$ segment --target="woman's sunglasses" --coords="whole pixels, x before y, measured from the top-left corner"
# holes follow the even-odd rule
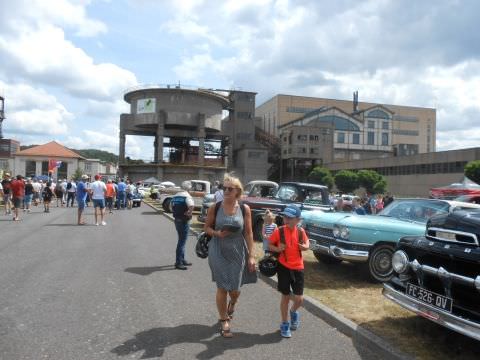
[[[230,192],[237,189],[236,187],[223,187],[225,193],[226,192]]]

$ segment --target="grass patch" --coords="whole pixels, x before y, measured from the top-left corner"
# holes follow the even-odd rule
[[[474,340],[447,329],[420,317],[404,309],[383,297],[381,284],[376,284],[369,281],[368,270],[364,265],[345,262],[334,265],[326,265],[317,261],[312,252],[308,250],[305,254],[305,293],[314,298],[361,326],[382,337],[402,351],[420,359],[434,359],[438,360],[458,358],[471,360],[480,358],[480,342]],[[256,250],[257,259],[262,256],[262,244],[256,243]]]

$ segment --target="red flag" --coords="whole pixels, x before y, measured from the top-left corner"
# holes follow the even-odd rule
[[[57,161],[54,159],[49,159],[48,170],[49,172],[53,172],[57,167]]]

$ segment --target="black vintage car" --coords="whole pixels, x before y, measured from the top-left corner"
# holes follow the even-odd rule
[[[281,212],[288,204],[295,204],[303,210],[312,210],[333,211],[333,207],[329,204],[328,189],[326,186],[308,183],[294,182],[282,182],[276,191],[272,196],[264,197],[247,197],[242,199],[242,202],[250,206],[252,214],[252,223],[254,239],[258,241],[262,241],[263,214],[268,209],[275,213]],[[277,215],[276,223],[281,226],[282,219]]]
[[[426,236],[408,236],[401,239],[393,256],[392,264],[396,275],[388,282],[384,284],[383,292],[384,296],[411,311],[439,324],[480,341],[480,210],[458,210],[446,214],[433,217],[427,222]]]

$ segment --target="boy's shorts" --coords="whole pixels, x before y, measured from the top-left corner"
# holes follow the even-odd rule
[[[93,199],[93,202],[94,208],[100,207],[102,209],[106,208],[105,207],[105,203],[104,199]]]
[[[295,295],[303,295],[304,287],[304,270],[292,270],[285,267],[282,264],[278,263],[277,271],[277,275],[278,281],[277,290],[284,295],[289,295],[292,293]]]

